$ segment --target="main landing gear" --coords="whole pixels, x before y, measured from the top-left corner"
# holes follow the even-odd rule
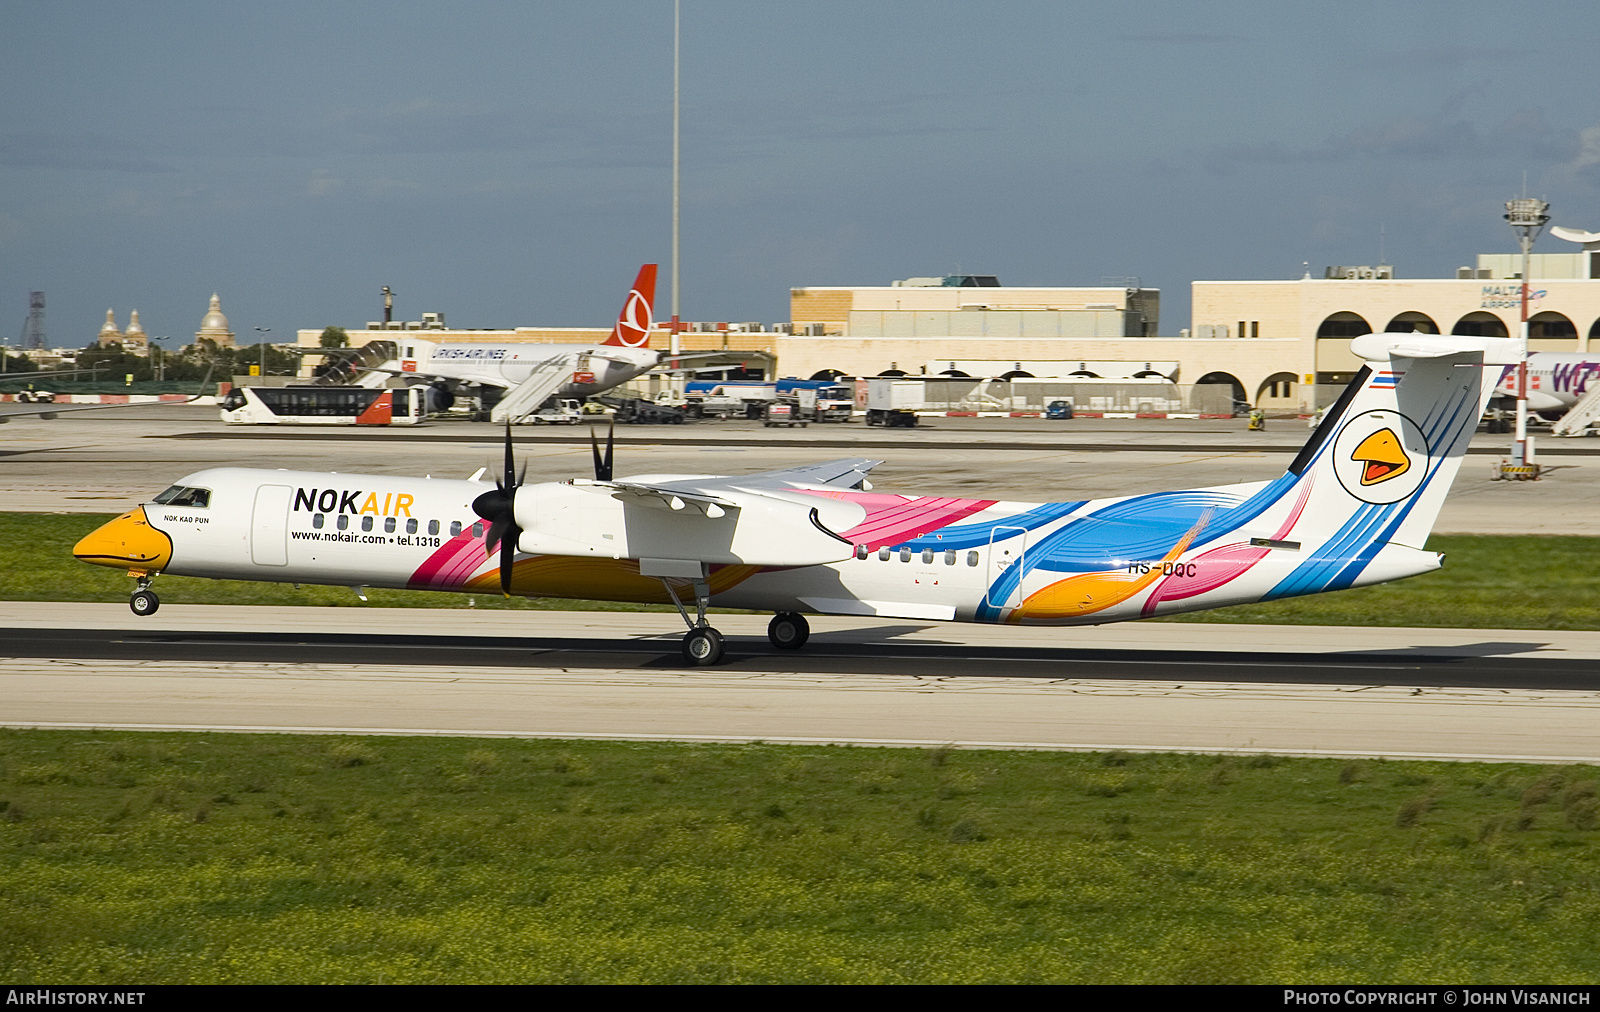
[[[158,610],[160,602],[158,597],[150,588],[151,579],[147,576],[137,577],[137,587],[130,597],[129,604],[133,613],[141,617],[145,617],[153,614]]]
[[[781,650],[797,650],[804,646],[809,637],[809,624],[803,615],[790,612],[780,612],[774,616],[768,627],[768,639],[774,647]]]
[[[669,596],[689,628],[681,644],[682,655],[686,663],[692,666],[709,666],[719,663],[724,655],[724,640],[722,634],[708,624],[705,613],[710,594],[708,583],[703,575],[692,580],[692,588],[695,600],[696,617],[691,619],[675,588],[667,577],[660,578]]]

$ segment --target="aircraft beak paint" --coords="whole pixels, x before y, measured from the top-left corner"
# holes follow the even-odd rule
[[[1410,459],[1401,447],[1399,438],[1392,429],[1384,428],[1370,435],[1353,451],[1352,460],[1365,464],[1360,482],[1364,487],[1397,477],[1409,469]]]
[[[142,506],[118,517],[95,530],[79,541],[73,549],[74,556],[85,563],[117,569],[159,571],[170,565],[173,550],[170,538],[150,525]]]

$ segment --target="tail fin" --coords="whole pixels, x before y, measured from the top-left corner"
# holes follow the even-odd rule
[[[653,324],[653,305],[657,268],[657,264],[643,264],[627,297],[611,335],[603,344],[608,346],[641,347],[647,344]]]
[[[1312,556],[1267,596],[1278,597],[1377,582],[1438,568],[1437,556],[1421,552],[1504,365],[1515,360],[1517,341],[1506,339],[1450,335],[1369,334],[1352,341],[1351,350],[1369,363],[1358,373],[1292,463],[1286,479],[1298,481],[1305,506],[1290,535],[1313,549]]]

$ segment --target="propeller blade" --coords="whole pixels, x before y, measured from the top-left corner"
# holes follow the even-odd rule
[[[508,419],[505,429],[505,446],[504,479],[505,487],[513,490],[520,481],[513,484],[515,469],[511,430],[511,426]]]
[[[600,481],[609,481],[613,479],[614,438],[615,425],[614,420],[610,424],[604,457],[600,454],[597,437],[592,427],[591,430],[591,447],[594,464],[595,480]]]
[[[513,562],[517,547],[520,532],[513,523],[500,541],[500,559],[499,568],[500,584],[503,595],[508,598],[511,596],[510,592]]]

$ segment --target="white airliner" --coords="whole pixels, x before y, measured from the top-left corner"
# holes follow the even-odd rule
[[[1353,340],[1352,349],[1367,361],[1283,475],[1275,480],[1123,497],[1041,504],[875,492],[866,477],[877,460],[851,459],[740,476],[646,475],[613,480],[610,449],[594,452],[596,477],[524,484],[514,472],[508,428],[504,476],[497,482],[222,468],[190,473],[149,503],[104,525],[74,547],[79,560],[128,571],[139,580],[130,605],[140,615],[157,609],[149,581],[159,573],[250,580],[675,603],[688,626],[682,652],[688,664],[713,664],[724,654],[722,637],[704,618],[708,604],[776,612],[768,636],[777,648],[798,649],[809,636],[805,613],[1000,623],[1095,624],[1343,589],[1421,574],[1440,568],[1442,557],[1423,548],[1482,410],[1518,343],[1504,338],[1374,333]]]
[[[653,324],[653,304],[657,264],[642,265],[609,337],[600,344],[568,345],[519,343],[497,344],[475,343],[440,343],[407,336],[398,343],[399,356],[372,369],[375,378],[395,374],[445,381],[451,385],[509,390],[526,381],[536,370],[558,358],[573,377],[556,392],[556,396],[581,399],[618,386],[660,365],[663,355],[646,347]]]
[[[1549,413],[1553,417],[1570,409],[1600,382],[1600,355],[1582,353],[1530,352],[1527,357],[1528,386],[1527,391],[1528,407],[1530,411]],[[1512,368],[1501,380],[1495,392],[1496,399],[1516,398],[1517,372]]]

